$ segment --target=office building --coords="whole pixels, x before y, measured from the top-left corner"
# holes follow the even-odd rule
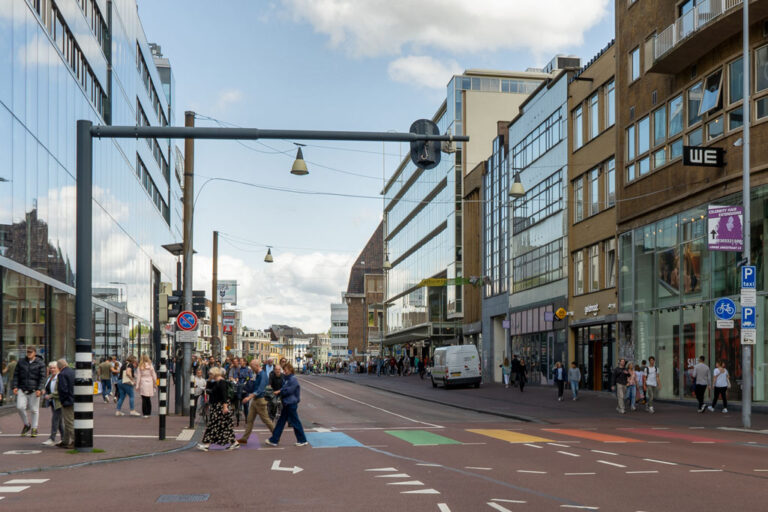
[[[342,303],[331,303],[331,325],[330,332],[331,348],[330,357],[334,359],[348,359],[348,307],[344,298],[344,293],[342,293]]]
[[[383,242],[383,223],[380,223],[362,251],[353,264],[350,273],[347,291],[344,295],[344,299],[348,307],[348,349],[353,351],[352,356],[359,361],[365,360],[370,356],[374,356],[380,353],[383,324],[384,271],[383,266],[384,259]]]

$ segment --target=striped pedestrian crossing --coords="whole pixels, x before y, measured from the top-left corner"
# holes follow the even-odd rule
[[[505,441],[511,443],[530,443],[549,442],[553,440],[550,439],[516,431],[512,431],[500,429],[469,429],[466,431],[488,437]]]
[[[462,444],[461,442],[435,433],[423,430],[387,430],[385,433],[392,436],[417,446],[449,445]]]

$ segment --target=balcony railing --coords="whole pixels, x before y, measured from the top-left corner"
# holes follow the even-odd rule
[[[741,5],[744,0],[703,0],[691,10],[681,16],[671,25],[655,37],[654,44],[654,61],[659,59],[688,37],[718,18]]]

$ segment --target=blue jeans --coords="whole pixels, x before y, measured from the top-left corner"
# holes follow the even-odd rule
[[[119,395],[116,408],[120,412],[123,403],[126,396],[127,395],[129,399],[130,410],[133,411],[134,409],[134,386],[129,384],[117,383]]]
[[[579,382],[575,380],[571,380],[570,383],[570,387],[574,398],[577,398],[578,396]]]
[[[278,419],[271,437],[270,436],[269,441],[275,444],[279,443],[280,438],[286,423],[290,423],[293,427],[297,442],[304,443],[307,441],[301,422],[297,414],[297,404],[283,404],[282,410]]]
[[[627,388],[627,398],[629,399],[630,403],[630,408],[633,409],[635,408],[636,394],[636,386],[634,385],[628,385]]]
[[[108,397],[111,392],[111,379],[103,379],[101,380],[102,388],[102,396],[105,400]]]

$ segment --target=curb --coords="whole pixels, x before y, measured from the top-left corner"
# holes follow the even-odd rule
[[[370,384],[356,382],[356,381],[333,375],[328,375],[332,378],[342,381],[351,383],[394,394],[424,401],[441,405],[474,412],[517,420],[529,423],[544,424],[552,424],[551,422],[533,417],[480,409],[434,399],[413,395],[403,392],[380,387]]]

